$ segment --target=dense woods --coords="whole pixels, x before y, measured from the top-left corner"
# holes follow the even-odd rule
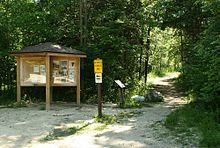
[[[100,56],[104,61],[104,97],[106,101],[115,101],[116,97],[114,82],[115,79],[120,79],[127,85],[130,93],[136,92],[137,87],[144,87],[149,72],[160,74],[167,71],[179,70],[182,74],[181,81],[187,90],[194,98],[208,102],[219,102],[212,104],[219,105],[220,87],[220,53],[219,44],[220,44],[219,35],[220,29],[219,0],[191,0],[185,1],[167,0],[147,1],[133,0],[120,0],[116,1],[112,0],[98,1],[83,0],[79,1],[73,0],[15,0],[4,0],[0,2],[0,44],[1,68],[0,72],[1,98],[8,97],[6,91],[14,92],[15,84],[15,68],[14,59],[9,56],[10,51],[19,50],[24,47],[44,42],[54,42],[86,52],[89,57],[82,64],[82,90],[85,101],[95,95],[95,89],[93,69],[93,59]]]
[[[161,27],[167,27],[167,26],[178,29],[181,37],[181,48],[180,46],[183,67],[182,68],[184,85],[195,95],[206,101],[215,101],[219,102],[219,92],[220,80],[219,69],[219,51],[219,8],[220,4],[219,1],[197,1],[191,0],[186,2],[169,1],[163,2],[157,4],[160,9],[160,15],[157,14],[159,20],[161,20]]]
[[[178,43],[179,39],[172,38],[176,31],[172,29],[160,30],[157,26],[155,20],[150,12],[153,5],[149,2],[132,1],[128,2],[123,0],[121,1],[81,1],[81,2],[69,0],[65,1],[61,0],[55,1],[1,1],[1,41],[1,57],[9,60],[4,60],[4,67],[11,68],[12,73],[15,73],[15,68],[10,67],[8,62],[14,61],[9,55],[9,51],[18,50],[24,47],[37,44],[43,42],[55,42],[60,44],[78,49],[87,53],[88,57],[82,64],[82,88],[84,100],[90,99],[95,93],[95,89],[93,69],[93,59],[97,57],[104,59],[104,82],[103,86],[104,94],[105,101],[114,101],[117,97],[116,89],[114,85],[114,80],[118,79],[127,84],[129,90],[135,91],[140,80],[147,79],[147,73],[153,70],[157,73],[164,70],[169,70],[174,65],[178,67],[178,56],[174,56],[178,51]],[[4,72],[6,68],[2,68],[2,87],[8,85]],[[10,87],[13,82],[12,87],[16,82],[10,80]]]

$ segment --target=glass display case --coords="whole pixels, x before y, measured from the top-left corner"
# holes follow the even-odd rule
[[[75,83],[75,61],[63,60],[55,60],[51,61],[53,62],[52,66],[53,82],[51,82],[55,85],[60,84],[68,84],[70,85]]]
[[[21,64],[22,71],[21,76],[21,84],[25,86],[26,85],[41,84],[46,84],[46,72],[45,63],[44,59],[38,58],[34,58],[36,59],[22,59]]]
[[[28,58],[30,59],[22,59],[21,64],[21,85],[24,86],[41,85],[45,85],[46,83],[46,71],[45,60],[40,58],[36,58],[32,59]],[[52,77],[51,78],[52,82],[52,86],[76,86],[76,65],[74,60],[61,60],[53,59],[55,60],[51,60],[51,73]]]

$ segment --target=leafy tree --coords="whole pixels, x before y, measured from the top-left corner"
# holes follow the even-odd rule
[[[155,6],[159,11],[155,12],[155,16],[160,24],[161,28],[170,27],[174,28],[179,30],[181,38],[181,43],[180,50],[182,58],[183,69],[184,73],[184,83],[187,87],[195,96],[200,97],[205,101],[212,102],[219,102],[219,65],[219,61],[220,57],[218,56],[219,50],[219,12],[220,4],[218,0],[210,1],[212,0],[207,0],[203,1],[201,0],[193,1],[195,0],[183,1],[170,0],[166,1],[159,1]]]

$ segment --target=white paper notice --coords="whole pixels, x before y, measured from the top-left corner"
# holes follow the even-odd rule
[[[39,65],[34,65],[33,68],[33,72],[35,73],[39,73]]]

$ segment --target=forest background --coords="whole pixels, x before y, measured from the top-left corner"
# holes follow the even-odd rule
[[[1,68],[0,73],[1,97],[15,98],[15,63],[13,58],[9,56],[10,51],[19,50],[24,47],[41,43],[42,42],[53,42],[67,46],[86,52],[88,57],[82,64],[82,88],[82,92],[84,100],[89,98],[95,94],[95,89],[93,69],[93,59],[97,57],[104,59],[104,81],[103,79],[104,100],[109,101],[115,101],[115,92],[114,80],[119,79],[127,85],[130,93],[139,93],[147,80],[147,75],[150,71],[156,74],[161,74],[166,71],[179,70],[182,74],[182,81],[188,92],[197,98],[210,102],[219,102],[220,86],[220,64],[219,33],[220,29],[219,0],[190,0],[186,1],[166,0],[159,0],[155,1],[147,0],[115,0],[96,1],[84,0],[80,1],[72,0],[11,0],[3,0],[0,4],[0,46]]]

